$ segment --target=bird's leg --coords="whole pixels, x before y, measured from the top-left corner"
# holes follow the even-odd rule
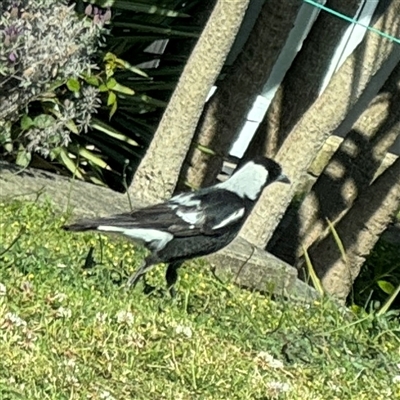
[[[138,282],[142,276],[143,276],[155,266],[155,262],[152,261],[150,257],[147,257],[142,263],[138,269],[131,275],[127,282],[126,287],[128,289],[132,288],[130,287],[135,287]]]
[[[178,273],[177,272],[179,268],[182,264],[182,262],[176,262],[168,265],[165,278],[166,278],[167,285],[167,289],[169,290],[171,297],[175,297],[176,296],[176,292],[174,288],[174,286],[176,282],[178,277]]]

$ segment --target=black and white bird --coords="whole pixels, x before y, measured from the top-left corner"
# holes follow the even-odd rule
[[[180,194],[163,203],[154,205],[131,212],[98,219],[82,220],[63,228],[69,231],[86,231],[91,230],[121,234],[136,242],[143,244],[151,253],[143,262],[139,268],[128,280],[128,287],[135,286],[139,279],[157,264],[162,263],[168,263],[166,275],[167,286],[171,291],[177,279],[177,271],[184,261],[213,253],[228,245],[237,235],[265,187],[274,182],[290,183],[289,179],[282,172],[280,165],[271,159],[258,157],[246,163],[227,180],[210,187],[191,192]]]

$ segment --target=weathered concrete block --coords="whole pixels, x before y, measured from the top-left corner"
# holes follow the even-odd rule
[[[237,237],[230,245],[216,253],[205,257],[215,269],[216,276],[221,276],[230,277],[232,281],[240,286],[250,289],[293,297],[302,298],[315,298],[316,294],[315,290],[298,279],[297,274],[297,270],[288,264],[269,253],[261,249],[254,246],[241,237]],[[305,290],[305,286],[310,290]]]
[[[107,188],[98,186],[77,180],[72,180],[66,177],[40,170],[27,168],[23,170],[18,167],[2,161],[0,161],[0,199],[19,197],[32,200],[37,199],[38,193],[42,193],[41,200],[47,196],[53,201],[56,208],[63,212],[68,210],[72,210],[72,214],[78,217],[91,217],[116,213],[125,212],[130,209],[128,198],[126,194],[114,192]],[[133,208],[137,208],[141,205],[132,198]]]

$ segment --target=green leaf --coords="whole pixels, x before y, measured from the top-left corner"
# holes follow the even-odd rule
[[[107,80],[106,85],[108,89],[113,89],[117,84],[117,80],[116,82],[115,78],[111,78]]]
[[[107,106],[110,106],[115,104],[117,99],[116,94],[114,92],[110,91],[108,97],[107,102]]]
[[[69,157],[67,151],[63,148],[61,148],[58,157],[60,162],[67,168],[68,168],[73,175],[83,180],[83,176],[80,170],[75,164],[73,160]]]
[[[75,145],[71,144],[68,148],[73,154],[78,155],[78,153],[81,159],[85,159],[98,166],[105,169],[107,167],[107,163],[102,159],[89,150],[83,147],[79,147]]]
[[[148,75],[143,71],[138,68],[133,66],[128,62],[124,60],[116,57],[114,61],[120,68],[125,69],[144,77],[148,78]]]
[[[213,155],[213,156],[217,154],[216,152],[208,147],[202,145],[198,143],[196,146],[197,149],[204,153],[209,155]]]
[[[51,150],[50,151],[50,159],[53,160],[57,158],[60,154],[61,150],[61,147],[57,147]]]
[[[92,75],[90,76],[85,77],[85,81],[89,84],[93,86],[94,86],[98,87],[100,84],[100,79],[97,77]]]
[[[92,0],[89,2],[98,5],[103,8],[111,8],[111,7],[123,10],[153,14],[161,15],[167,17],[189,17],[189,14],[182,13],[165,8],[159,7],[155,5],[151,4],[143,4],[136,2],[132,2],[132,0]]]
[[[25,114],[21,119],[20,125],[23,130],[27,130],[31,127],[34,126],[34,122],[33,121],[29,116]]]
[[[108,87],[104,84],[101,84],[99,87],[99,91],[102,92],[106,92],[108,91]]]
[[[168,104],[169,103],[161,100],[159,100],[144,94],[140,94],[142,95],[137,95],[128,100],[130,100],[130,102],[143,103],[147,105],[151,105],[152,106],[165,108]]]
[[[377,283],[381,290],[387,294],[390,295],[394,292],[395,288],[393,284],[387,281],[386,281],[381,280],[377,282]]]
[[[68,129],[72,132],[76,134],[79,134],[79,130],[76,125],[74,121],[72,120],[70,120],[65,124]]]
[[[50,85],[47,89],[48,92],[52,92],[56,89],[60,87],[65,84],[65,79],[58,79],[55,81],[48,84]]]
[[[81,85],[80,87],[80,82],[75,78],[71,78],[67,80],[66,84],[69,90],[73,92],[79,92]]]
[[[54,124],[55,120],[56,119],[52,116],[47,114],[42,114],[34,118],[33,122],[36,127],[40,129],[43,129],[49,127]]]
[[[311,278],[313,284],[315,288],[322,297],[324,294],[324,289],[321,282],[316,273],[306,248],[302,246],[303,251],[307,268],[309,274]]]
[[[113,115],[114,115],[117,110],[117,102],[116,102],[112,105],[109,115],[109,119],[110,121]]]
[[[134,29],[146,32],[158,33],[167,36],[172,36],[190,38],[198,38],[201,34],[198,32],[189,32],[188,30],[184,30],[172,29],[168,27],[163,27],[159,25],[152,25],[148,23],[146,24],[141,24],[133,22],[113,22],[114,27]]]
[[[107,102],[107,106],[112,106],[110,110],[109,117],[110,120],[117,110],[117,97],[115,93],[111,91],[110,90]]]
[[[329,229],[331,232],[334,240],[339,250],[343,260],[345,263],[348,268],[348,263],[346,251],[338,233],[333,223],[328,219],[326,219]]]
[[[12,153],[14,149],[13,144],[12,142],[7,142],[3,144],[2,145],[7,153],[11,154]]]
[[[126,86],[120,84],[116,82],[117,83],[113,86],[112,90],[128,95],[134,95],[135,93],[132,89]]]
[[[115,54],[111,53],[112,52],[107,52],[104,57],[103,60],[104,62],[108,62],[110,61],[115,62],[116,58]]]
[[[106,77],[107,81],[113,76],[116,68],[116,66],[114,62],[110,62],[105,65],[105,69]]]
[[[138,68],[133,66],[126,62],[124,62],[124,65],[126,69],[136,74],[144,77],[148,77],[148,74],[147,74],[143,71]]]
[[[100,186],[107,187],[107,186],[103,181],[98,178],[97,178],[94,176],[89,176],[90,181],[95,184]]]
[[[102,121],[96,118],[92,118],[90,125],[93,128],[107,134],[108,135],[116,139],[124,142],[129,144],[133,146],[138,146],[137,142],[129,138],[125,135],[118,131],[116,129]]]
[[[31,160],[31,153],[26,150],[25,148],[21,147],[20,147],[17,154],[16,160],[16,164],[24,168],[28,166]]]
[[[383,315],[383,314],[387,313],[393,303],[400,292],[400,283],[395,290],[394,290],[380,310],[377,312],[377,316]]]

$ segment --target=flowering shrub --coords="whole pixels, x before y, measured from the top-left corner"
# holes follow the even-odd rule
[[[74,6],[68,6],[66,0],[4,0],[0,6],[0,143],[9,152],[14,151],[13,143],[17,142],[27,152],[38,152],[46,157],[53,148],[69,143],[70,132],[79,133],[87,129],[92,114],[100,104],[98,89],[83,82],[82,77],[89,76],[96,67],[94,63],[96,53],[100,45],[106,19],[98,16],[92,19],[86,17],[80,18],[74,10]],[[22,113],[25,114],[17,125]],[[88,9],[87,15],[93,11]]]
[[[166,43],[171,38],[192,44],[202,31],[197,24],[189,22],[190,12],[198,1],[172,1],[156,0],[148,1],[60,0],[0,0],[0,156],[23,166],[28,166],[34,152],[33,167],[45,168],[108,187],[124,193],[131,182],[136,169],[151,140],[186,62],[188,54],[175,60],[169,53],[163,54]]]

